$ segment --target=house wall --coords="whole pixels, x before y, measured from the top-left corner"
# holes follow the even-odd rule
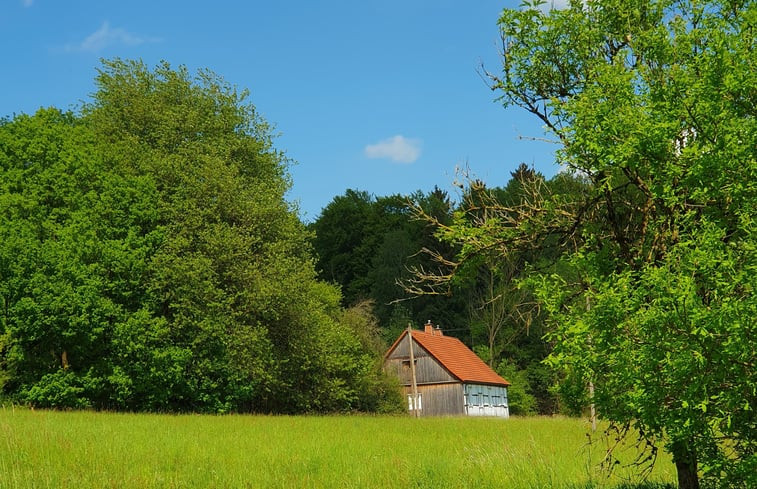
[[[420,397],[420,406],[419,415],[424,417],[427,416],[457,416],[465,414],[464,407],[463,385],[460,383],[418,385],[418,393]],[[412,386],[405,386],[403,389],[409,407],[412,396]]]
[[[464,396],[464,413],[470,416],[484,416],[509,417],[509,406],[506,387],[476,384],[465,384],[463,388]]]

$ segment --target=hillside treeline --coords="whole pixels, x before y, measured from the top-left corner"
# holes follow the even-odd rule
[[[241,93],[210,72],[191,73],[162,64],[153,70],[139,62],[103,61],[92,98],[76,113],[50,108],[0,121],[0,388],[7,399],[42,407],[164,411],[235,412],[308,412],[397,409],[397,388],[381,374],[375,320],[366,308],[343,309],[339,289],[317,278],[307,231],[283,196],[289,187],[286,157],[272,145],[270,128]]]

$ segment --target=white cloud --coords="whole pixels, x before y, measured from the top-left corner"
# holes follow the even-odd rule
[[[543,3],[536,8],[545,13],[549,13],[550,10],[564,10],[570,7],[570,0],[543,0]]]
[[[24,7],[30,7],[33,5],[34,1],[35,0],[23,0],[22,2]]]
[[[134,46],[146,43],[159,42],[158,38],[143,37],[132,34],[120,27],[113,28],[106,20],[100,28],[80,42],[66,45],[65,50],[69,52],[98,52],[112,45],[119,45]]]
[[[418,139],[412,139],[406,138],[401,135],[396,136],[380,141],[375,144],[370,144],[366,146],[364,152],[367,157],[373,159],[380,159],[387,158],[395,162],[402,163],[412,163],[418,159],[421,153],[421,141]]]

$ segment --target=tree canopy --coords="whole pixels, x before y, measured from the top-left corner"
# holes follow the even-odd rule
[[[651,447],[662,445],[673,454],[681,488],[699,487],[700,476],[720,486],[751,487],[757,472],[757,366],[755,362],[757,247],[754,218],[757,204],[757,55],[755,29],[757,6],[756,2],[644,0],[630,2],[601,0],[571,3],[568,9],[544,11],[531,4],[504,11],[499,22],[503,38],[502,71],[487,74],[505,106],[519,106],[539,118],[561,146],[557,156],[566,169],[588,183],[584,191],[564,193],[535,182],[516,204],[489,204],[458,216],[452,225],[440,227],[440,235],[461,250],[452,266],[455,273],[466,262],[495,253],[504,260],[535,246],[557,246],[558,259],[553,268],[531,267],[528,280],[551,319],[552,363],[564,372],[563,390],[580,405],[595,403],[600,414],[622,428],[634,428]]]
[[[417,191],[410,195],[373,196],[367,192],[349,189],[342,195],[336,196],[309,227],[314,232],[313,243],[320,278],[339,285],[343,292],[344,305],[349,306],[367,300],[371,302],[385,338],[390,344],[409,323],[422,324],[429,320],[441,321],[450,328],[463,323],[465,305],[459,297],[423,297],[412,301],[399,282],[410,275],[409,269],[425,260],[419,252],[424,247],[438,248],[446,245],[434,238],[434,229],[425,222],[414,218],[412,206],[421,206],[444,221],[451,218],[452,202],[446,193],[437,188],[427,193]]]
[[[32,116],[21,115],[0,124],[0,270],[3,313],[0,334],[0,386],[8,396],[40,406],[215,412],[242,411],[278,412],[372,410],[394,395],[380,372],[375,348],[360,328],[371,322],[343,312],[338,290],[316,279],[307,232],[284,197],[289,184],[286,159],[273,146],[269,126],[246,100],[247,95],[206,70],[192,76],[184,67],[173,69],[166,62],[151,70],[140,62],[117,60],[104,61],[96,79],[97,91],[78,115],[47,108]]]

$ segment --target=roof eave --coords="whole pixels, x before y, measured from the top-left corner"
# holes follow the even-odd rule
[[[511,384],[508,382],[493,382],[489,381],[469,380],[462,380],[464,381],[460,381],[464,384],[470,384],[487,385],[492,386],[509,387]]]
[[[402,340],[407,333],[407,330],[404,330],[391,346],[389,348],[384,355],[384,361],[386,361],[391,353],[392,353]]]

